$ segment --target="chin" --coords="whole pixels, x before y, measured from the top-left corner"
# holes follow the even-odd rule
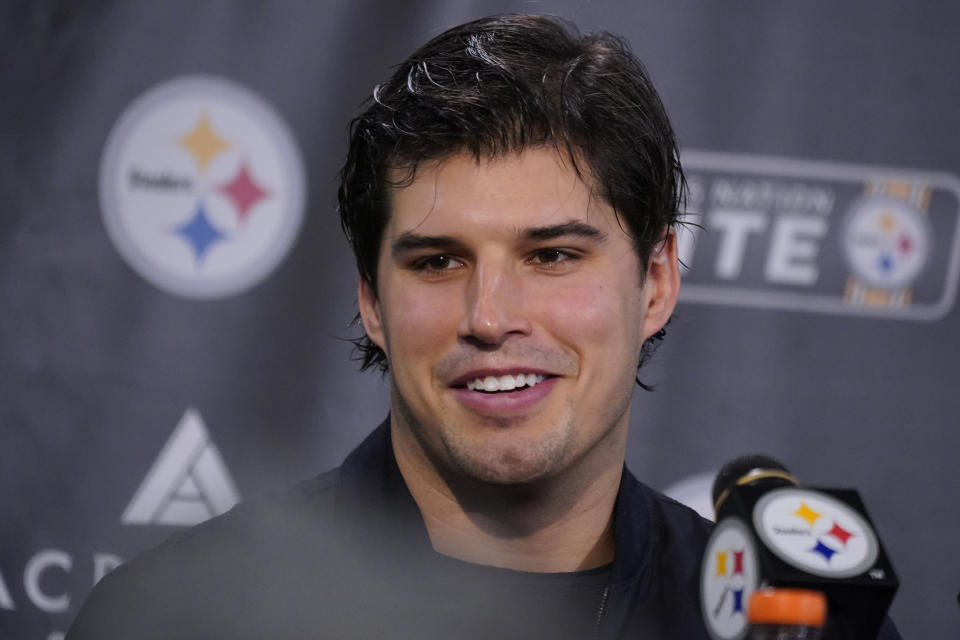
[[[491,438],[486,442],[477,442],[454,436],[444,438],[444,444],[450,457],[460,473],[473,480],[489,484],[504,485],[530,484],[554,474],[563,466],[567,448],[565,434],[553,433],[537,439],[511,438],[508,443],[506,438]]]

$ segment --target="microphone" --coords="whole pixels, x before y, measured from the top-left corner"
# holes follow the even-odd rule
[[[712,490],[717,525],[709,538],[701,566],[701,610],[707,628],[714,640],[739,640],[747,635],[747,607],[750,595],[760,587],[792,587],[820,591],[828,598],[828,614],[824,638],[874,640],[900,583],[857,492],[851,489],[804,488],[781,462],[764,455],[747,455],[732,460],[719,471]]]

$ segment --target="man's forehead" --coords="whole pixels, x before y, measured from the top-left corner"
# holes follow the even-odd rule
[[[389,165],[385,173],[389,191],[406,188],[416,181],[435,180],[437,176],[446,174],[450,166],[462,172],[478,174],[485,173],[495,173],[498,168],[513,173],[520,165],[528,171],[538,170],[543,177],[547,173],[555,173],[569,181],[575,179],[592,191],[595,180],[590,164],[580,152],[574,158],[567,150],[551,144],[538,144],[499,153],[479,153],[463,149],[457,149],[442,155],[408,162],[401,159]]]
[[[621,227],[613,210],[584,179],[568,156],[551,147],[533,147],[521,151],[494,157],[478,157],[472,154],[456,153],[418,165],[415,171],[409,167],[392,167],[389,177],[393,185],[389,190],[390,206],[389,235],[396,235],[408,232],[453,232],[463,225],[497,227],[514,235],[532,237],[535,229],[577,223],[603,229],[614,225]]]

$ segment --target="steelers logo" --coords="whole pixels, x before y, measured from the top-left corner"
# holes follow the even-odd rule
[[[785,562],[813,574],[829,578],[842,578],[860,575],[870,569],[877,560],[879,545],[871,527],[857,511],[829,495],[805,489],[781,488],[765,494],[754,507],[753,519],[755,530],[766,546]]]
[[[843,236],[843,244],[850,269],[859,280],[870,287],[891,291],[900,290],[910,286],[923,270],[930,250],[930,233],[928,220],[906,202],[888,197],[872,197],[855,202],[849,211]]]
[[[127,263],[144,279],[170,294],[197,299],[221,298],[244,292],[271,274],[289,251],[300,229],[305,203],[305,180],[302,159],[289,129],[270,105],[247,89],[225,79],[207,76],[180,77],[152,88],[135,100],[123,113],[110,134],[101,159],[99,193],[103,219],[111,241]]]
[[[719,523],[709,538],[701,566],[701,609],[706,628],[713,640],[741,640],[747,632],[747,604],[751,595],[758,588],[759,572],[756,548],[745,522],[737,518],[727,518]]]

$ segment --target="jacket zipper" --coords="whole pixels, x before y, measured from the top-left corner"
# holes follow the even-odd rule
[[[593,640],[599,640],[600,636],[601,622],[605,611],[610,589],[610,585],[605,586],[595,618],[594,623],[594,629]]]

